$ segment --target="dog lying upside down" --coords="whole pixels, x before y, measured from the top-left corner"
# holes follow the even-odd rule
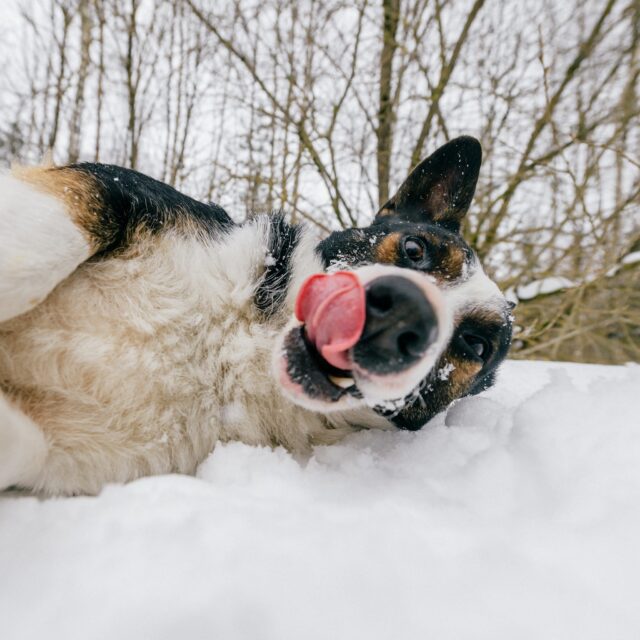
[[[510,306],[458,232],[471,201],[482,159],[479,142],[464,136],[445,145],[417,166],[368,227],[335,232],[318,244],[307,228],[288,224],[280,214],[258,216],[238,225],[217,205],[200,203],[138,172],[110,165],[87,164],[42,168],[20,168],[0,178],[0,489],[15,485],[47,494],[97,493],[104,484],[169,472],[192,473],[218,442],[232,440],[304,451],[362,428],[417,429],[456,399],[489,387],[511,339]]]

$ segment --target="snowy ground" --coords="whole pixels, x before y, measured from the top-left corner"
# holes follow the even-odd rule
[[[340,639],[571,640],[640,638],[640,366],[606,367],[509,362],[497,386],[484,396],[463,400],[420,433],[362,433],[335,447],[318,449],[309,462],[294,461],[287,453],[233,444],[219,447],[200,469],[199,478],[165,476],[107,488],[100,497],[43,501],[15,495],[0,497],[0,638],[53,639]]]

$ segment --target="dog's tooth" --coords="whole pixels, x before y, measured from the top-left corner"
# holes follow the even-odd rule
[[[351,387],[354,383],[352,378],[348,377],[343,377],[333,376],[329,375],[329,380],[334,384],[344,389]]]

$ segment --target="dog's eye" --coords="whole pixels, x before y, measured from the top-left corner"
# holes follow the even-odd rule
[[[424,261],[426,254],[426,247],[424,242],[421,238],[415,237],[409,237],[404,240],[404,251],[407,257],[413,262],[418,263]]]
[[[489,342],[484,338],[476,334],[468,333],[462,333],[460,337],[468,354],[483,361],[487,360],[490,354],[491,348]]]

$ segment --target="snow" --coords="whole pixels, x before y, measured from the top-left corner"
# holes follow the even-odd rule
[[[640,251],[636,251],[628,254],[623,257],[620,264],[627,265],[635,264],[640,262]]]
[[[572,288],[578,286],[577,282],[568,279],[564,277],[553,276],[534,281],[525,285],[520,285],[516,288],[512,287],[508,288],[505,292],[506,299],[517,304],[519,300],[530,300],[542,295],[550,294],[562,290]],[[620,261],[620,263],[613,266],[605,272],[605,276],[610,278],[616,275],[623,266],[628,266],[636,264],[640,261],[640,251],[635,251],[624,256]],[[597,279],[597,274],[591,274],[585,278],[584,282],[591,282]]]
[[[529,300],[541,295],[550,294],[560,290],[575,287],[576,283],[566,278],[554,276],[540,279],[527,284],[518,286],[516,290],[517,299],[522,300]]]
[[[451,363],[446,363],[442,368],[437,371],[437,378],[442,381],[445,381],[449,379],[451,373],[455,370],[455,366]]]
[[[219,446],[199,470],[198,477],[162,476],[106,488],[99,497],[45,500],[9,493],[0,499],[0,619],[3,639],[213,639],[409,639],[634,639],[640,637],[640,431],[640,366],[613,367],[508,361],[495,388],[482,395],[460,401],[420,432],[362,432],[335,446],[318,448],[308,460],[296,460],[286,453],[231,443]]]

